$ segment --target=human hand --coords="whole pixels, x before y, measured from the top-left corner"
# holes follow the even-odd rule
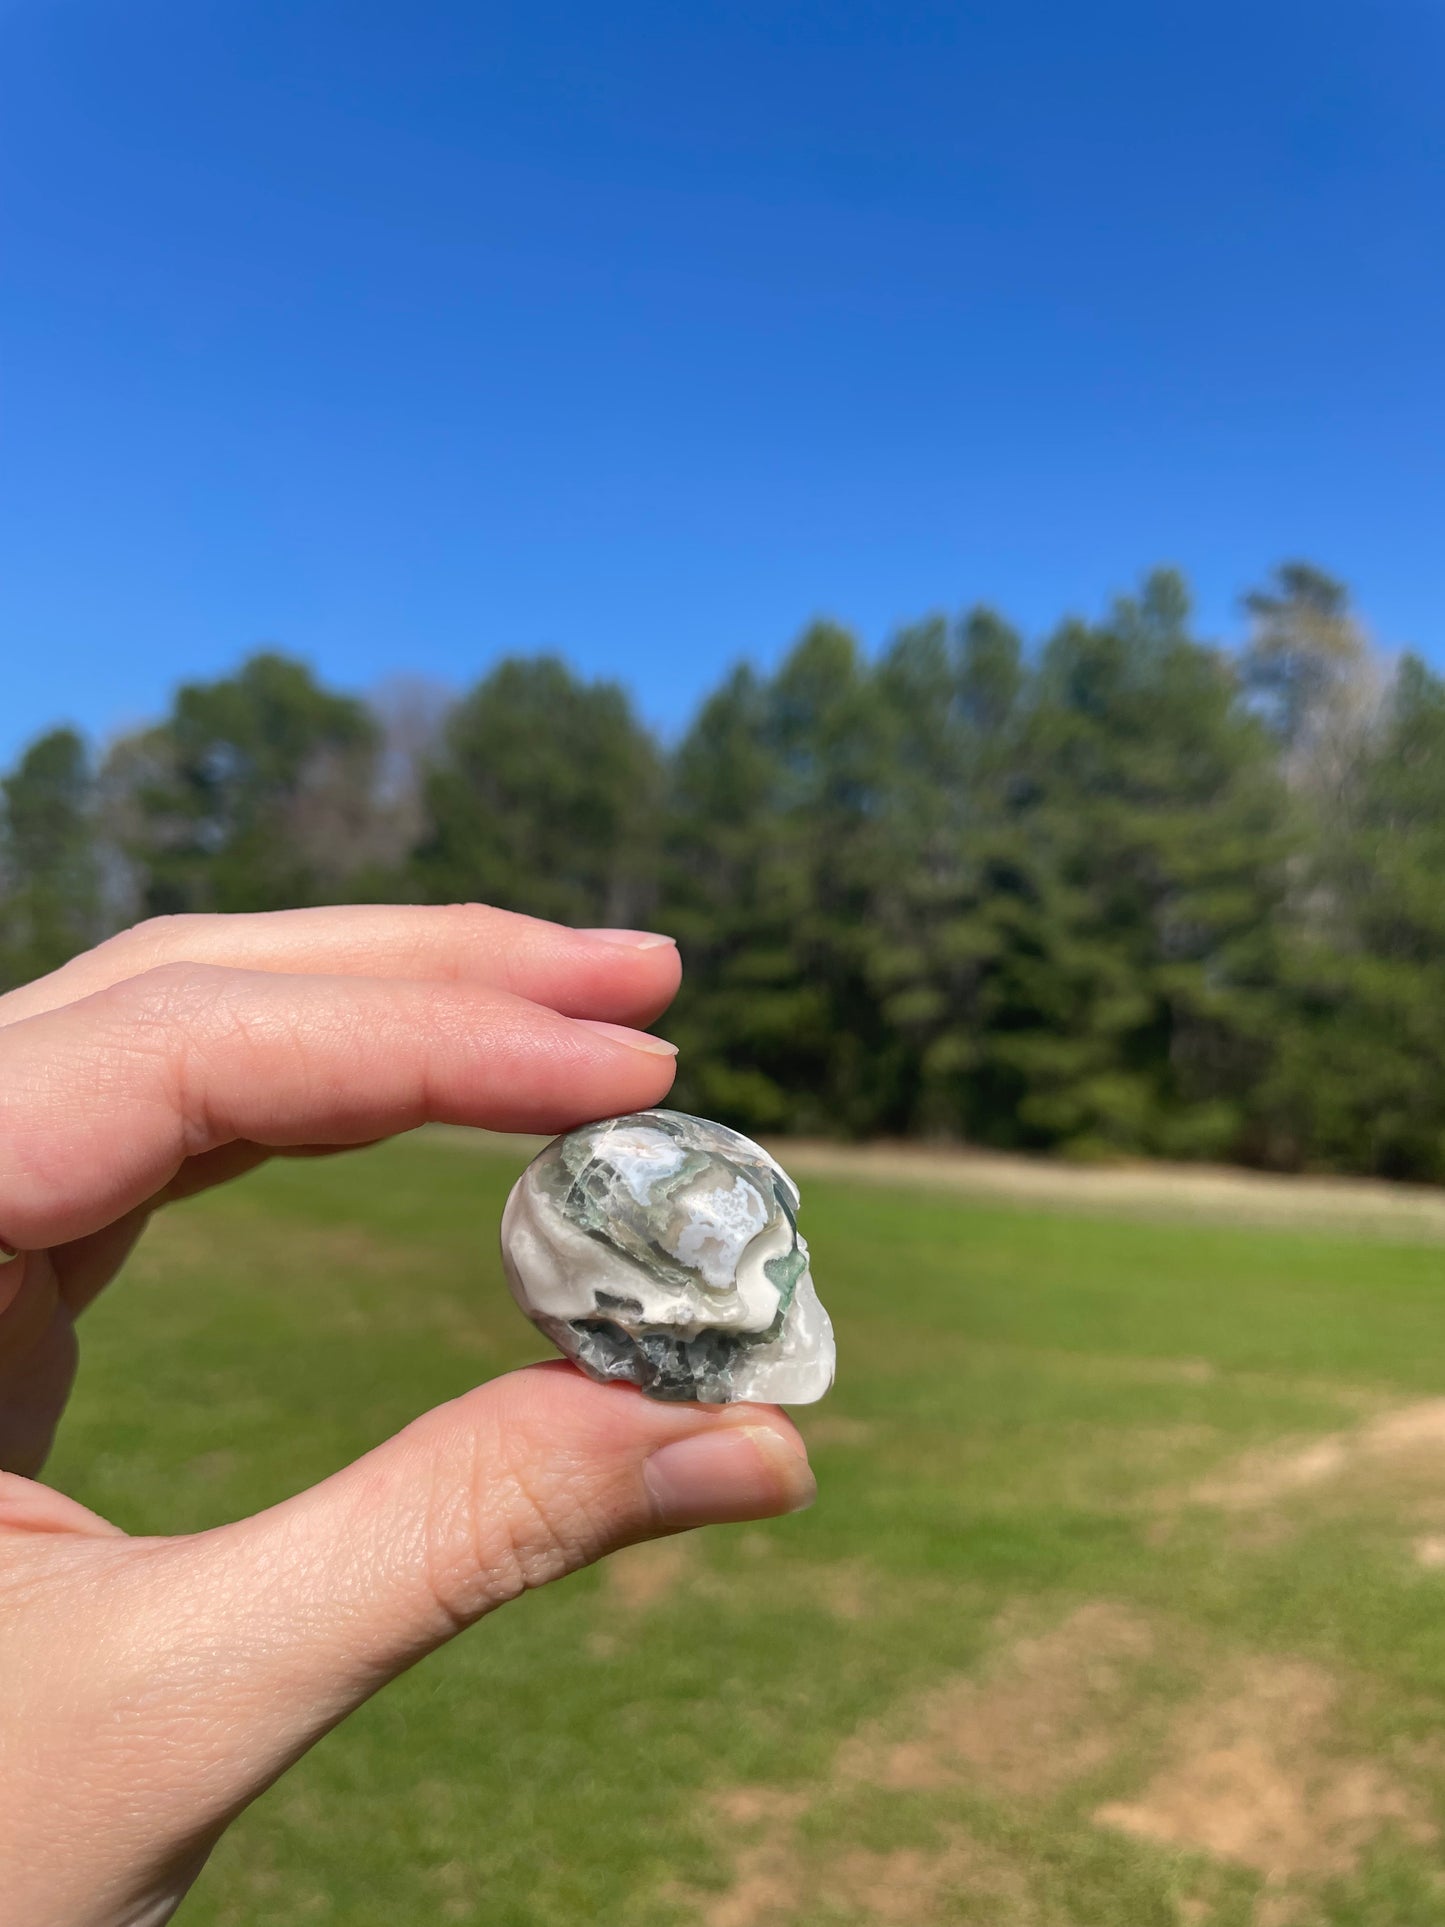
[[[20,1253],[0,1273],[0,1927],[153,1927],[171,1916],[227,1822],[345,1714],[414,1661],[499,1604],[627,1543],[711,1522],[771,1516],[808,1503],[813,1487],[800,1439],[776,1408],[653,1405],[628,1388],[596,1386],[559,1361],[512,1373],[433,1411],[322,1484],[250,1519],[186,1537],[135,1539],[35,1480],[74,1376],[76,1316],[117,1271],[155,1208],[281,1156],[345,1149],[431,1121],[546,1133],[659,1102],[672,1082],[671,1048],[637,1031],[672,999],[679,971],[674,947],[630,933],[588,933],[472,907],[347,909],[173,919],[143,926],[0,1001],[0,1240]]]

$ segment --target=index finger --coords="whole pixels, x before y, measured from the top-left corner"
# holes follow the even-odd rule
[[[186,1159],[240,1139],[270,1146],[361,1143],[435,1121],[550,1134],[585,1120],[648,1107],[660,1101],[673,1080],[673,1046],[641,1033],[564,1015],[503,992],[467,985],[362,978],[299,976],[172,965],[0,1031],[0,1241],[25,1251],[87,1236],[158,1195]]]
[[[166,964],[185,963],[272,972],[467,982],[499,988],[570,1014],[632,1024],[651,1022],[676,994],[680,968],[676,946],[665,934],[627,930],[582,930],[478,904],[430,906],[352,905],[234,915],[183,915],[154,918],[121,933],[35,983],[0,996],[0,1027],[55,1009]]]

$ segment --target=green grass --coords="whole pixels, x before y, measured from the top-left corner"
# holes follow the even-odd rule
[[[417,1669],[329,1739],[235,1827],[187,1906],[192,1927],[475,1922],[501,1927],[987,1923],[987,1927],[1277,1927],[1435,1927],[1445,1914],[1434,1829],[1445,1831],[1445,1577],[1411,1553],[1421,1535],[1445,1534],[1445,1444],[1354,1455],[1340,1476],[1234,1507],[1197,1496],[1244,1458],[1367,1425],[1373,1413],[1433,1397],[1445,1375],[1445,1251],[1292,1233],[1047,1215],[960,1199],[814,1181],[803,1200],[816,1275],[839,1331],[840,1383],[827,1404],[804,1416],[822,1495],[809,1515],[705,1535],[522,1600]],[[413,1139],[342,1161],[284,1164],[170,1214],[86,1326],[82,1377],[49,1477],[133,1531],[187,1530],[253,1510],[332,1470],[433,1404],[539,1351],[500,1284],[494,1230],[515,1163],[456,1144]],[[1143,1809],[1155,1838],[1100,1821],[1109,1804]]]

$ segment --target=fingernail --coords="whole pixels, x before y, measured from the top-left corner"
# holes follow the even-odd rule
[[[0,1266],[6,1265],[20,1256],[19,1252],[9,1246],[0,1239]]]
[[[645,1053],[660,1056],[676,1056],[678,1047],[662,1038],[624,1026],[601,1020],[575,1019],[577,1023],[613,1041]]]
[[[576,931],[579,935],[620,947],[643,951],[664,947],[676,947],[676,940],[669,935],[653,932],[613,928],[586,928]]]
[[[672,1529],[774,1516],[801,1510],[812,1503],[817,1491],[813,1475],[798,1446],[772,1428],[724,1425],[663,1447],[644,1464],[644,1480],[661,1522]]]

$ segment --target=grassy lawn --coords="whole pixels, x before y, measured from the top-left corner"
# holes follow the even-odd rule
[[[197,1927],[486,1922],[491,1927],[861,1927],[872,1922],[1036,1927],[1439,1927],[1445,1897],[1445,1249],[1292,1232],[1069,1215],[832,1180],[805,1185],[803,1222],[840,1340],[840,1384],[827,1403],[803,1415],[822,1491],[811,1514],[640,1549],[507,1609],[398,1684],[331,1738],[233,1830],[182,1916]],[[517,1161],[450,1142],[410,1140],[344,1160],[283,1166],[170,1214],[86,1326],[81,1384],[48,1477],[134,1531],[190,1529],[257,1508],[351,1458],[425,1408],[540,1351],[501,1285],[494,1230]]]

